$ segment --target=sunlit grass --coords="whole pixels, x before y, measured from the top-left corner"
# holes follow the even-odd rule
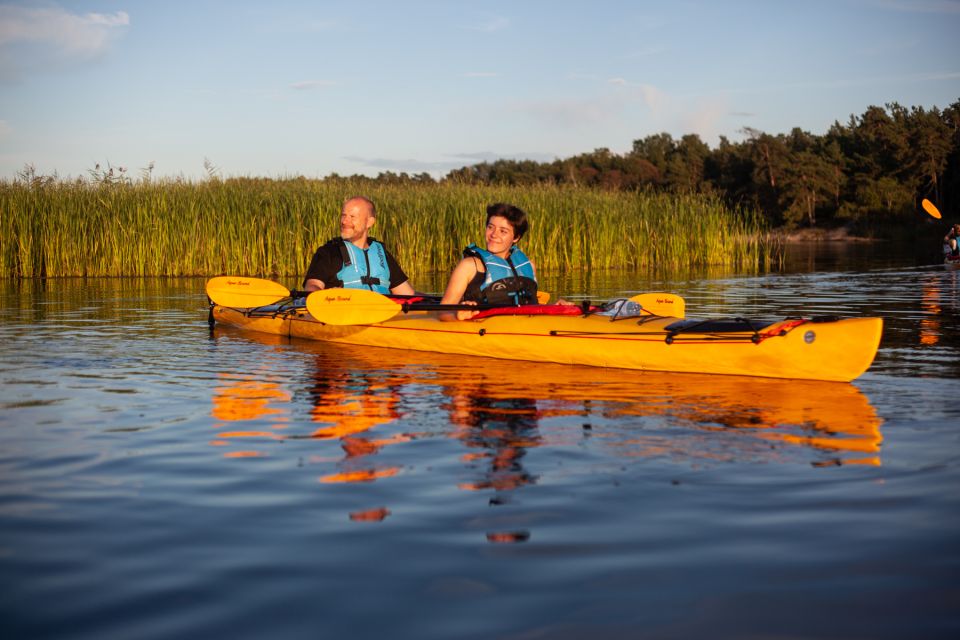
[[[532,227],[522,246],[542,271],[623,268],[680,268],[705,265],[722,265],[757,271],[780,259],[782,248],[764,229],[760,216],[750,211],[733,211],[714,196],[611,192],[568,186],[491,187],[451,184],[383,184],[345,179],[309,180],[301,179],[234,179],[197,182],[148,182],[120,184],[0,182],[0,273],[9,277],[107,276],[210,276],[220,274],[294,277],[303,274],[315,248],[338,233],[338,211],[345,197],[364,194],[376,202],[379,214],[374,232],[395,254],[408,275],[450,269],[470,242],[481,244],[486,205],[499,201],[514,203],[528,212]]]

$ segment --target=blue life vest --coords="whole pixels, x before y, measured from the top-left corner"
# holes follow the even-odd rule
[[[537,284],[533,266],[528,257],[516,246],[512,247],[506,260],[472,244],[464,250],[464,257],[476,257],[482,260],[485,267],[485,274],[477,274],[484,277],[478,287],[468,285],[464,298],[486,304],[519,305],[537,303]]]
[[[387,263],[386,255],[383,245],[375,240],[369,238],[369,247],[365,250],[359,248],[351,242],[340,240],[341,254],[343,261],[343,266],[337,274],[340,285],[345,288],[362,289],[368,289],[383,294],[390,294],[390,273]]]

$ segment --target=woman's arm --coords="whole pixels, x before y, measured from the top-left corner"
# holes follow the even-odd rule
[[[456,304],[461,302],[468,285],[478,272],[476,264],[473,258],[464,258],[455,268],[451,275],[441,301],[442,304]],[[463,310],[455,313],[449,312],[440,313],[440,320],[465,320],[471,318],[479,312],[475,311]]]

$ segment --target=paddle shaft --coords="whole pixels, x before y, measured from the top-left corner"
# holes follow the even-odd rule
[[[447,311],[470,310],[480,311],[499,308],[507,308],[513,305],[470,304],[456,303],[442,303],[398,302],[402,312],[406,313],[412,311]]]

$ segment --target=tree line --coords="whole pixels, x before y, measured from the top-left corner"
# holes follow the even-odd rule
[[[836,121],[823,136],[795,128],[787,134],[771,134],[746,127],[744,141],[734,143],[722,136],[717,147],[712,149],[694,133],[676,139],[666,132],[633,141],[631,150],[620,155],[606,148],[550,162],[505,159],[466,166],[449,172],[441,181],[475,184],[526,185],[544,183],[584,185],[609,190],[655,190],[717,194],[733,206],[746,206],[759,210],[772,226],[789,228],[850,226],[863,229],[895,225],[918,215],[921,198],[931,199],[948,218],[960,209],[960,99],[945,109],[906,108],[896,103],[870,107],[844,124]],[[409,175],[388,173],[378,175],[378,182],[431,181],[429,174]]]

